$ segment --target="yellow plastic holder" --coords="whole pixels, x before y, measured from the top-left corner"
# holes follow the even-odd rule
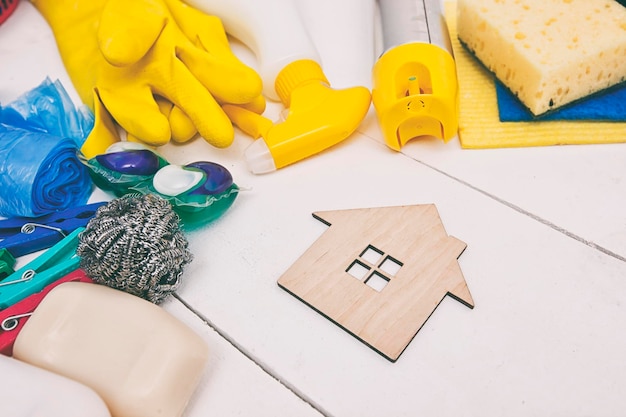
[[[373,68],[373,80],[372,99],[386,144],[391,148],[397,151],[410,140],[422,136],[433,136],[442,139],[446,142],[457,134],[459,105],[458,84],[455,63],[451,54],[445,49],[433,44],[420,42],[411,42],[396,46],[388,50],[378,59]]]

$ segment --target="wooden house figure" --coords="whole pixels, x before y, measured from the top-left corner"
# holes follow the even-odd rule
[[[448,294],[472,309],[474,302],[458,263],[458,258],[467,246],[464,242],[447,235],[436,208],[433,204],[315,212],[313,216],[330,227],[315,242],[278,280],[278,285],[352,334],[394,363],[444,297]]]

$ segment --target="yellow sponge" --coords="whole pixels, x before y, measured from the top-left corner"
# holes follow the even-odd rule
[[[522,101],[534,115],[539,115],[622,82],[626,80],[626,8],[613,0],[457,0],[457,27],[459,40]]]
[[[626,123],[612,122],[577,121],[573,120],[562,121],[500,122],[493,76],[460,44],[457,34],[456,9],[457,5],[456,1],[445,1],[445,13],[457,67],[460,103],[459,124],[458,134],[461,146],[465,149],[473,149],[582,144],[619,143],[626,142]]]

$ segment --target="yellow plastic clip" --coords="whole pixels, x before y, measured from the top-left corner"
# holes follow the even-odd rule
[[[421,136],[433,136],[447,141],[456,135],[458,127],[458,114],[459,108],[458,85],[454,59],[448,51],[434,44],[414,42],[397,46],[384,53],[374,65],[372,99],[387,146],[397,151],[411,139]]]

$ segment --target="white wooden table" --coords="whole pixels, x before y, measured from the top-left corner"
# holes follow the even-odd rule
[[[257,176],[249,173],[241,154],[252,140],[239,132],[232,147],[218,151],[200,139],[183,146],[166,145],[161,151],[174,164],[202,160],[219,162],[231,171],[237,184],[245,188],[229,211],[214,223],[188,235],[195,260],[186,269],[181,290],[163,306],[201,334],[212,351],[205,375],[186,411],[186,417],[215,416],[494,416],[619,416],[626,410],[626,229],[626,144],[483,150],[463,150],[456,138],[446,144],[436,138],[408,142],[399,154],[385,146],[373,110],[355,134],[330,150],[273,173]],[[434,203],[449,234],[469,244],[459,262],[477,306],[471,310],[447,296],[395,364],[387,360],[276,285],[279,277],[327,228],[311,216],[314,211]],[[46,24],[29,3],[23,1],[14,15],[0,28],[0,102],[7,103],[48,77],[60,79],[77,101]],[[367,83],[374,55],[366,53],[348,25],[320,25],[324,13],[310,14],[312,38],[317,42],[329,80],[337,87]],[[323,0],[319,10],[332,10],[332,0]],[[271,104],[267,114],[277,115],[280,108]],[[96,191],[94,201],[105,195]]]

